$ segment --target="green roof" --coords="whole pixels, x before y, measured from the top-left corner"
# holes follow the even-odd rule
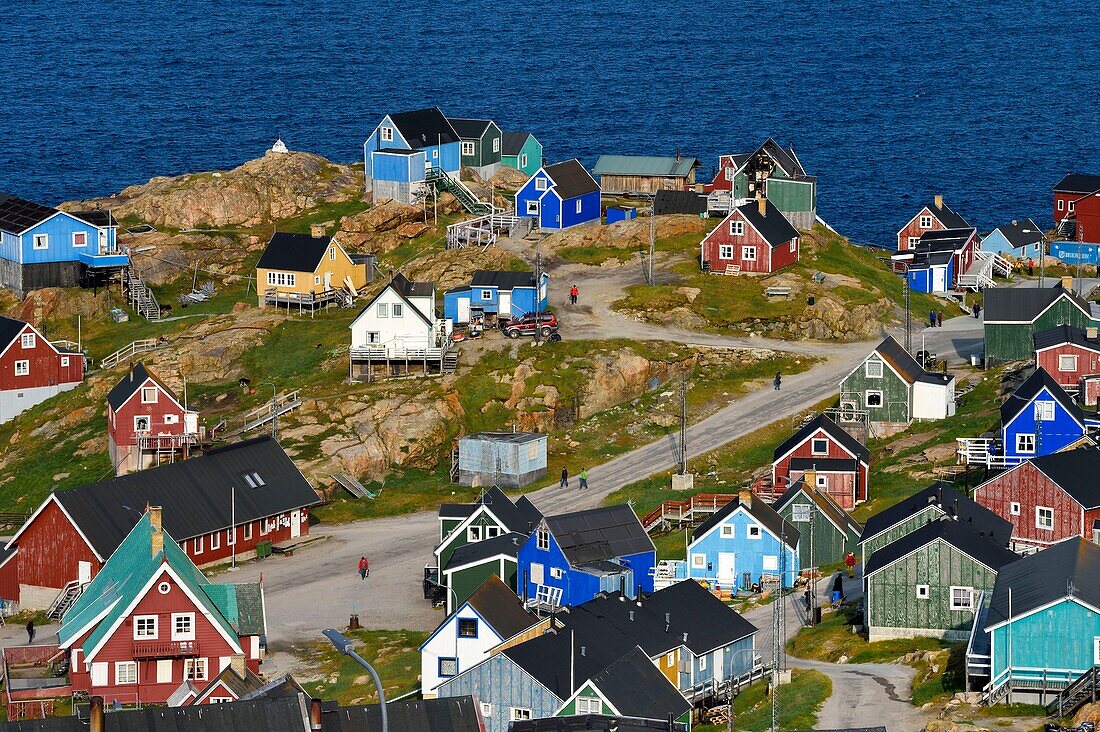
[[[599,158],[593,171],[596,175],[629,175],[652,176],[686,176],[694,168],[700,165],[699,161],[693,157],[682,156],[678,158],[674,156],[644,156],[604,155]]]
[[[264,624],[264,609],[261,586],[257,583],[245,583],[243,584],[206,584],[203,588],[206,594],[239,635],[261,635],[265,633]]]

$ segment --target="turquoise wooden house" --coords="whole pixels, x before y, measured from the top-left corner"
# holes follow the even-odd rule
[[[842,563],[848,551],[857,552],[862,526],[825,493],[820,492],[811,486],[814,481],[813,475],[809,474],[796,481],[772,506],[777,513],[799,530],[802,536],[800,547],[800,558],[804,567],[821,567]]]
[[[1047,702],[1059,691],[1100,664],[1100,546],[1080,538],[1072,538],[1004,567],[998,576],[993,591],[984,598],[975,622],[967,652],[967,674],[973,686],[983,687],[988,684],[990,702]]]
[[[515,195],[517,216],[534,218],[539,228],[549,230],[560,230],[587,223],[599,223],[601,219],[601,190],[599,185],[578,160],[573,159],[539,168]]]
[[[462,167],[472,169],[482,180],[487,180],[495,175],[502,165],[502,131],[492,120],[460,118],[449,118],[450,123],[460,138],[460,161]]]
[[[1030,219],[1014,220],[1009,224],[996,228],[981,241],[980,246],[981,251],[1011,256],[1020,260],[1032,259],[1037,264],[1045,246],[1045,235],[1041,228]]]
[[[543,166],[543,146],[530,132],[504,132],[502,136],[502,153],[501,162],[503,166],[518,170],[529,176],[533,174]]]
[[[766,576],[781,577],[783,587],[791,587],[800,567],[799,544],[801,532],[762,500],[745,491],[716,512],[694,530],[687,551],[686,566],[683,573],[688,578],[704,582],[716,589],[746,590]]]
[[[408,204],[416,203],[419,195],[435,180],[442,177],[458,177],[461,166],[461,147],[459,135],[449,121],[437,107],[386,115],[373,130],[363,144],[366,192],[373,194],[374,200],[390,199]]]

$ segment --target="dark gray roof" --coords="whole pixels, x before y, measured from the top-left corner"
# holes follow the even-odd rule
[[[1074,537],[1022,558],[1004,568],[998,575],[985,624],[986,629],[1009,619],[1009,588],[1012,592],[1012,618],[1016,617],[1071,595],[1100,610],[1100,546],[1079,537]]]
[[[471,696],[450,697],[409,701],[398,701],[386,703],[389,732],[483,732],[482,721],[477,705]],[[339,707],[332,703],[325,703],[322,718],[322,732],[381,732],[381,718],[379,705]]]
[[[497,486],[493,486],[482,494],[476,503],[485,505],[496,517],[502,521],[509,530],[528,536],[535,526],[542,518],[542,514],[526,496],[522,496],[514,502]]]
[[[420,153],[420,149],[416,148],[411,149],[387,147],[379,149],[377,152],[385,154],[389,154],[405,156],[411,156]]]
[[[1030,219],[1014,220],[1010,224],[1001,226],[997,228],[1013,248],[1019,248],[1045,241],[1045,235],[1041,228]]]
[[[1087,349],[1100,352],[1100,338],[1089,339],[1085,330],[1064,324],[1036,332],[1033,336],[1034,349],[1038,350],[1066,344],[1072,344]]]
[[[625,504],[591,509],[545,517],[545,521],[549,530],[556,540],[566,559],[572,566],[656,550],[653,543],[632,508]]]
[[[667,612],[670,619],[670,632],[676,635],[688,634],[686,645],[694,654],[701,654],[726,645],[757,632],[757,627],[693,580],[684,580],[644,597],[641,608],[662,622]],[[610,601],[604,601],[603,606],[614,606]]]
[[[911,263],[908,268],[910,271],[927,269],[931,266],[945,265],[953,259],[953,251],[918,251],[913,252],[911,258]],[[899,259],[904,258],[905,254],[900,255],[902,256],[894,255]]]
[[[456,118],[448,118],[449,122],[460,138],[470,140],[479,140],[485,133],[493,121],[484,119]]]
[[[946,229],[959,229],[970,228],[969,224],[963,217],[952,210],[945,204],[938,207],[937,207],[934,201],[926,206],[926,207],[940,222]]]
[[[0,316],[0,350],[6,348],[23,330],[28,325],[26,322],[5,316]]]
[[[401,294],[406,297],[425,297],[432,296],[435,291],[435,285],[431,282],[417,282],[411,281],[402,274],[398,273],[393,276],[390,284]]]
[[[14,234],[18,234],[32,227],[57,213],[57,209],[41,205],[12,195],[0,193],[0,229]]]
[[[563,701],[586,681],[622,655],[623,641],[619,635],[607,633],[603,625],[573,619],[574,611],[562,617],[565,627],[541,635],[501,651],[501,655],[505,656]]]
[[[94,209],[96,210],[78,211],[72,211],[68,212],[70,215],[82,220],[98,228],[109,227],[114,227],[118,225],[117,221],[113,216],[109,209]]]
[[[444,518],[464,519],[470,515],[477,508],[477,504],[456,504],[444,503],[440,505],[438,513],[439,517]]]
[[[509,732],[686,732],[688,726],[684,723],[674,721],[670,728],[667,719],[653,720],[606,715],[567,715],[510,722]]]
[[[174,392],[170,389],[146,368],[143,362],[139,361],[120,379],[107,395],[107,401],[113,410],[117,410],[150,378],[168,394],[179,401]]]
[[[600,186],[579,161],[574,158],[542,168],[554,183],[555,190],[558,196],[563,199],[569,199],[595,191],[600,191]]]
[[[997,544],[1006,545],[1012,533],[1012,524],[947,484],[940,483],[928,487],[902,500],[867,519],[860,541],[865,541],[921,512],[931,505],[941,514],[954,518],[994,537]]]
[[[1086,509],[1100,507],[1100,484],[1096,479],[1100,474],[1100,449],[1090,446],[1038,457],[1031,459],[1031,463],[1076,501]]]
[[[508,639],[540,621],[537,616],[524,609],[522,601],[497,575],[491,575],[481,586],[470,595],[467,601],[478,613],[503,639]]]
[[[465,544],[455,549],[448,560],[444,570],[461,567],[504,555],[515,559],[518,555],[518,550],[530,535],[525,533],[510,532],[489,539]]]
[[[758,232],[765,241],[773,248],[785,244],[799,235],[797,230],[782,213],[779,209],[770,202],[766,200],[766,213],[761,215],[757,201],[752,201],[741,206],[736,209]]]
[[[636,647],[592,677],[591,681],[610,703],[623,715],[651,719],[666,719],[670,713],[675,719],[690,709],[691,705],[659,670],[642,648]]]
[[[1083,425],[1084,417],[1082,410],[1056,381],[1042,368],[1037,368],[1031,375],[1014,390],[1000,407],[1001,426],[1006,425],[1025,408],[1045,389],[1075,418]]]
[[[263,679],[246,667],[243,677],[236,672],[232,665],[228,665],[205,685],[198,694],[197,699],[209,693],[219,684],[224,685],[237,699],[261,690],[265,685]]]
[[[484,431],[464,436],[462,439],[473,440],[482,440],[497,443],[524,444],[541,440],[547,439],[547,435],[543,433],[523,432],[508,432]]]
[[[519,155],[523,146],[529,137],[534,137],[530,132],[502,132],[502,142],[501,146],[503,155],[514,156]]]
[[[233,524],[233,490],[235,485],[235,521],[239,524],[317,504],[317,494],[280,445],[268,435],[212,450],[186,460],[141,471],[102,482],[56,492],[55,496],[101,556],[108,557],[130,531],[146,505],[162,506],[164,529],[179,541],[229,527]],[[255,489],[247,487],[243,476],[257,472],[265,484]]]
[[[769,137],[765,140],[760,149],[770,154],[789,176],[793,178],[805,177],[806,173],[802,166],[799,162],[792,147],[784,148],[778,144],[775,140]]]
[[[398,129],[409,146],[416,149],[457,142],[460,138],[451,124],[439,109],[435,107],[393,114],[389,115],[391,120]]]
[[[824,431],[833,439],[859,458],[864,462],[868,462],[870,457],[870,450],[844,430],[825,414],[820,414],[793,434],[793,435],[778,446],[773,453],[773,459],[777,460],[783,455],[807,440],[814,433],[820,429]]]
[[[273,235],[257,264],[257,268],[299,272],[314,272],[327,251],[331,238],[327,237],[316,238],[309,235],[278,232]]]
[[[965,554],[995,571],[1020,557],[990,534],[967,523],[962,523],[950,518],[943,517],[909,533],[874,552],[863,571],[863,576],[866,577],[919,549],[937,540],[941,539]]]
[[[915,248],[917,253],[939,253],[956,251],[962,248],[975,233],[975,229],[968,227],[960,227],[926,232],[921,235]]]
[[[805,500],[811,500],[820,512],[842,531],[852,531],[857,537],[862,531],[862,526],[857,522],[826,493],[819,491],[807,484],[804,478],[800,478],[772,504],[772,508],[779,513],[798,496],[803,496]]]
[[[472,274],[471,287],[477,287],[488,286],[506,290],[510,290],[519,287],[534,287],[534,273],[529,271],[495,271],[477,270]]]
[[[1096,175],[1077,173],[1071,173],[1064,176],[1054,187],[1054,192],[1087,194],[1095,191],[1100,190],[1100,175]]]
[[[707,211],[707,200],[705,196],[689,191],[662,190],[656,192],[653,204],[654,215],[683,214],[699,215]]]
[[[911,384],[920,381],[927,380],[928,373],[904,348],[900,343],[891,336],[887,336],[884,340],[875,350],[882,358],[900,374],[905,381]],[[936,382],[941,380],[937,374]]]
[[[791,548],[797,546],[800,536],[800,532],[760,498],[752,497],[750,501],[743,504],[740,496],[728,503],[709,517],[692,531],[692,541],[704,535],[714,527],[722,522],[740,506],[744,505],[747,512],[758,522],[766,528],[776,537],[784,537],[787,543]]]
[[[989,288],[984,291],[984,318],[986,323],[1010,321],[1015,322],[1031,322],[1059,298],[1065,296],[1086,314],[1090,314],[1089,304],[1074,291],[1062,287],[1061,282],[1057,282],[1052,288],[1013,288],[1005,287]]]

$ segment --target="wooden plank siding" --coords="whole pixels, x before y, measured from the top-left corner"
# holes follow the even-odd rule
[[[92,578],[103,565],[55,501],[50,501],[18,539],[18,552],[12,562],[16,563],[19,586],[19,593],[13,598],[6,599],[29,600],[32,607],[39,605],[46,595],[50,595],[49,600],[53,601],[53,595],[68,582],[78,578],[79,562],[90,562]],[[22,598],[26,590],[30,590],[32,594],[43,595],[37,602],[30,597]],[[50,588],[53,592],[47,593],[35,592],[36,588]]]
[[[491,704],[491,712],[484,717],[486,732],[507,732],[513,707],[531,710],[531,718],[544,718],[553,716],[564,701],[534,679],[503,653],[492,656],[482,663],[442,683],[438,688],[438,697],[442,698],[471,695],[476,696],[479,702]]]
[[[1100,637],[1100,614],[1068,598],[1041,611],[1017,618],[991,632],[993,682],[1003,681],[1008,672],[1010,637],[1012,677],[1016,680],[1025,679],[1073,680],[1094,666],[1095,638]]]
[[[916,530],[927,523],[935,520],[944,515],[942,510],[935,506],[931,505],[885,531],[862,542],[861,547],[861,561],[864,567],[874,552],[904,536]]]
[[[795,458],[853,459],[857,461],[858,470],[847,474],[829,473],[819,470],[817,474],[829,477],[827,487],[817,489],[827,493],[842,509],[851,510],[857,504],[867,499],[867,468],[851,455],[822,428],[814,432],[788,454],[773,463],[773,483],[778,486],[785,486],[795,481],[803,472],[791,469],[791,461]],[[826,454],[813,454],[813,439],[825,439],[829,443]]]
[[[693,169],[687,176],[614,175],[604,174],[600,175],[600,181],[601,189],[606,192],[653,193],[659,190],[681,190],[688,185],[695,185],[695,173]]]
[[[455,550],[470,543],[469,534],[469,527],[480,527],[484,540],[486,527],[495,527],[502,533],[507,533],[508,529],[483,511],[482,511],[464,522],[457,525],[444,539],[439,548],[439,566],[441,570],[445,568]]]
[[[974,621],[973,611],[965,610],[951,610],[951,587],[969,587],[974,589],[973,602],[977,603],[977,593],[981,590],[992,590],[996,577],[996,572],[981,564],[955,547],[938,539],[876,572],[867,579],[867,621],[871,640],[892,637],[930,636],[960,639],[967,637]],[[928,585],[928,598],[917,598],[917,585]]]
[[[856,400],[857,409],[866,411],[868,421],[873,424],[888,424],[907,423],[911,422],[912,406],[912,386],[898,376],[875,351],[857,368],[842,381],[840,390],[842,403],[851,400]],[[878,391],[882,393],[881,406],[867,406],[867,391]],[[877,362],[882,364],[882,377],[868,376],[866,367],[869,362]]]
[[[858,538],[848,532],[839,530],[811,500],[800,490],[799,495],[793,498],[777,512],[801,532],[799,544],[799,557],[803,567],[815,566],[819,567],[842,562],[847,552],[854,551]],[[810,505],[811,522],[792,522],[794,505]],[[813,537],[812,548],[812,565],[811,565],[810,542],[811,532]]]
[[[447,596],[448,608],[452,609],[467,601],[472,594],[487,580],[492,576],[499,576],[510,589],[516,589],[517,566],[515,560],[509,559],[492,558],[448,574],[450,579],[449,586],[455,593],[455,597]]]
[[[1084,508],[1030,462],[1026,462],[987,481],[976,488],[974,496],[975,501],[1013,524],[1011,544],[1015,547],[1044,547],[1072,537],[1081,536],[1091,540],[1091,522],[1086,521]],[[1052,508],[1054,512],[1053,530],[1038,528],[1036,518],[1037,506]],[[1019,514],[1012,512],[1012,503],[1019,503]]]
[[[1036,352],[1036,367],[1045,369],[1054,379],[1060,385],[1068,390],[1079,388],[1082,378],[1100,373],[1100,351],[1088,349],[1073,343],[1064,343],[1059,345]],[[1064,370],[1060,368],[1062,356],[1075,357],[1075,368]]]
[[[1020,360],[1033,358],[1033,337],[1036,332],[1046,329],[1065,324],[1084,329],[1098,324],[1064,296],[1029,324],[1015,323],[986,322],[984,326],[985,349],[987,358],[1001,360]]]
[[[947,229],[928,207],[923,207],[920,212],[916,215],[898,232],[897,241],[899,252],[910,250],[909,238],[918,238],[924,233],[931,231],[939,231]],[[921,217],[932,217],[932,226],[925,228],[920,227],[920,221]]]

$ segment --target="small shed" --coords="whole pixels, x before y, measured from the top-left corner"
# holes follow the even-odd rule
[[[526,485],[544,476],[547,468],[547,438],[545,434],[522,432],[482,432],[460,438],[458,445],[458,482],[463,485],[498,485],[504,487],[518,487]]]
[[[636,219],[637,215],[637,209],[632,207],[613,207],[609,206],[606,210],[606,221],[608,225],[616,222]]]

